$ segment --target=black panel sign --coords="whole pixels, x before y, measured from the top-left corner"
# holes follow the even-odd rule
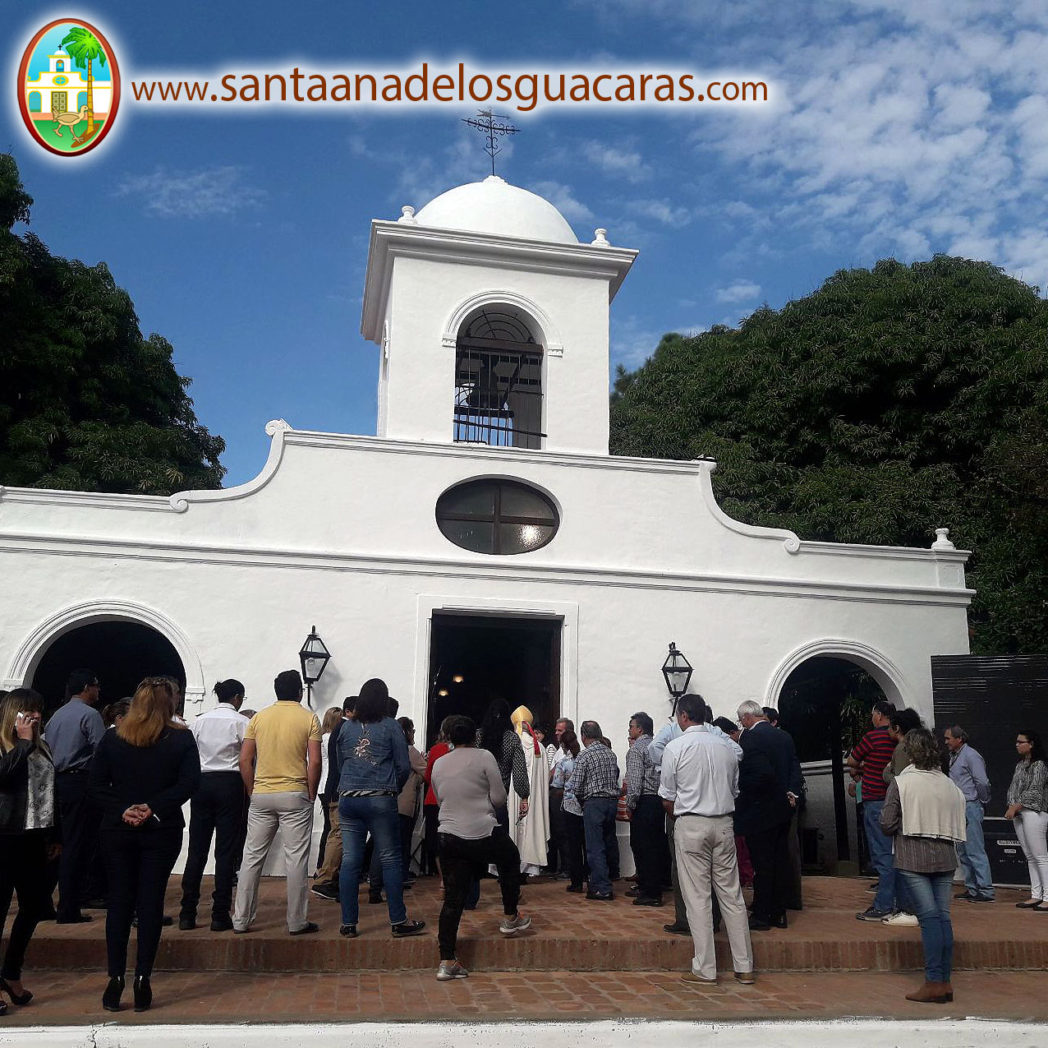
[[[1015,838],[1014,829],[1001,818],[1007,805],[1006,794],[1017,760],[1015,736],[1021,730],[1034,730],[1048,745],[1048,655],[1024,656],[933,656],[931,660],[935,725],[939,735],[947,727],[957,723],[969,733],[969,743],[984,757],[991,783],[991,800],[986,810],[985,837],[995,884],[1029,884],[1025,860]]]

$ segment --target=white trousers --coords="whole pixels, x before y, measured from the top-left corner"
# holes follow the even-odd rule
[[[308,867],[314,806],[303,792],[256,793],[251,796],[243,858],[238,877],[233,923],[237,930],[246,930],[256,918],[258,889],[263,867],[278,827],[282,830],[286,863],[287,925],[289,932],[297,932],[308,924]]]
[[[715,979],[717,971],[712,916],[712,891],[716,892],[731,951],[734,971],[749,972],[753,969],[752,950],[747,913],[740,885],[732,819],[731,815],[712,818],[701,816],[682,816],[675,820],[673,838],[680,890],[684,901],[694,945],[693,973],[707,979]]]
[[[1013,821],[1017,836],[1028,863],[1032,898],[1048,902],[1048,814],[1028,809],[1022,809]]]

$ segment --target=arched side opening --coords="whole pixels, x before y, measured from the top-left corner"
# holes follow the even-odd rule
[[[487,304],[472,311],[460,325],[455,342],[454,441],[485,443],[494,446],[537,449],[542,447],[543,347],[536,338],[534,322],[518,306]]]
[[[105,638],[101,645],[88,651],[77,650],[74,642],[70,640],[69,657],[92,655],[96,657],[66,667],[65,674],[76,668],[91,668],[99,674],[103,684],[103,702],[119,698],[130,691],[115,692],[118,685],[132,690],[144,676],[168,674],[181,681],[186,701],[200,703],[205,693],[202,667],[198,656],[184,631],[164,614],[138,603],[121,600],[95,600],[73,605],[56,613],[37,625],[23,640],[11,659],[3,685],[8,688],[36,684],[42,665],[46,673],[40,679],[49,706],[57,705],[64,695],[65,676],[55,685],[53,676],[60,673],[55,664],[63,649],[49,660],[52,651],[63,638],[94,625],[137,626],[148,632],[127,631]],[[115,665],[107,684],[102,666]],[[146,638],[155,634],[164,644]],[[93,634],[80,634],[81,638],[91,638]]]
[[[810,656],[789,672],[776,699],[781,727],[793,737],[806,779],[806,804],[800,827],[802,865],[810,872],[860,873],[868,864],[868,854],[862,829],[862,822],[850,777],[845,772],[845,757],[871,726],[870,715],[874,703],[888,698],[883,687],[868,669],[852,659],[830,655]]]
[[[31,113],[40,113],[42,110],[41,92],[35,90],[28,93],[28,108]]]
[[[53,641],[42,654],[32,678],[32,686],[44,696],[49,709],[57,708],[63,700],[66,681],[71,671],[80,668],[92,669],[97,675],[101,686],[99,709],[120,698],[132,695],[140,681],[146,676],[170,676],[175,678],[184,692],[186,681],[185,669],[176,649],[165,636],[150,626],[124,619],[90,623],[71,629]]]

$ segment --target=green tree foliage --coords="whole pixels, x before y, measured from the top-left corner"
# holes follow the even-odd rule
[[[752,524],[788,527],[806,539],[928,547],[937,526],[948,526],[956,546],[973,550],[967,582],[979,591],[971,612],[973,650],[984,654],[1048,651],[1048,305],[1034,290],[987,263],[941,256],[908,266],[889,259],[868,270],[839,271],[814,293],[777,311],[763,307],[735,328],[719,326],[695,337],[665,336],[650,359],[634,373],[620,370],[612,397],[611,447],[614,454],[687,459],[710,456],[719,462],[714,484],[725,511]]]
[[[12,233],[15,222],[28,222],[32,200],[23,189],[13,157],[0,154],[0,485],[131,493],[166,494],[187,488],[218,488],[225,471],[218,461],[225,442],[198,423],[187,390],[190,380],[175,373],[170,344],[158,335],[142,336],[130,296],[116,285],[104,263],[93,267],[53,256],[37,237]]]

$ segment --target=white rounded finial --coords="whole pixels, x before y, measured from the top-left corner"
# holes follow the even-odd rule
[[[399,223],[408,224],[417,224],[417,220],[415,217],[415,207],[408,205],[402,207],[402,214],[398,221]]]
[[[595,239],[591,242],[591,246],[597,246],[606,247],[610,246],[609,242],[606,235],[608,231],[604,228],[597,228],[595,231]]]
[[[949,532],[949,528],[936,528],[935,531],[937,537],[931,547],[934,550],[955,550],[956,548],[953,542],[948,538]]]

